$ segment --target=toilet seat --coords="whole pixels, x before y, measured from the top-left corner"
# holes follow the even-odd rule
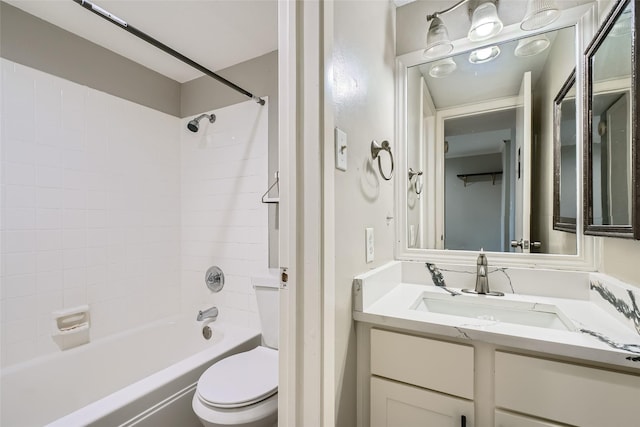
[[[215,363],[204,372],[198,382],[196,393],[200,401],[207,406],[226,409],[246,407],[264,400],[277,393],[278,383],[278,350],[260,346],[249,351],[230,356]]]

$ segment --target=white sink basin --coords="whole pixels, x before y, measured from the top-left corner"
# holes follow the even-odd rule
[[[454,296],[443,294],[442,295],[429,292],[424,292],[410,307],[415,310],[461,317],[480,319],[498,322],[510,323],[536,327],[569,331],[575,331],[575,327],[572,323],[555,305],[530,302],[508,300],[501,297],[471,296],[462,295]]]

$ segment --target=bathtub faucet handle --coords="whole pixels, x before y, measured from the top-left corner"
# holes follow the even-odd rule
[[[211,318],[215,321],[219,313],[218,307],[214,306],[210,308],[203,311],[202,310],[198,311],[197,320],[198,321],[200,321]]]

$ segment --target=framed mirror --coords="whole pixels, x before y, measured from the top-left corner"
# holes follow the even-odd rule
[[[554,230],[576,233],[577,207],[577,176],[576,172],[577,156],[577,123],[576,72],[574,68],[554,100],[554,189],[553,226]]]
[[[585,150],[585,213],[585,234],[590,234],[640,239],[640,158],[638,154],[638,110],[636,73],[638,69],[638,52],[636,36],[638,29],[636,1],[620,0],[615,4],[585,52]]]
[[[590,267],[593,262],[593,240],[580,233],[567,233],[554,229],[553,191],[554,177],[554,101],[574,68],[578,103],[583,106],[583,74],[582,53],[593,35],[596,11],[593,2],[586,1],[563,10],[560,19],[553,24],[533,32],[522,31],[518,23],[506,26],[503,32],[489,41],[474,43],[464,39],[454,39],[454,50],[449,54],[425,60],[423,49],[412,50],[397,57],[397,128],[396,255],[398,259],[463,261],[475,256],[480,249],[491,252],[491,259],[504,265],[571,266],[575,268]],[[583,161],[575,160],[573,173],[566,167],[567,183],[573,174],[576,218],[574,228],[583,229],[582,190]],[[574,132],[582,143],[575,145],[574,159],[583,159],[583,115],[578,113]],[[409,27],[398,26],[400,40]],[[544,46],[541,50],[528,51],[524,46]],[[566,99],[574,97],[569,91]]]

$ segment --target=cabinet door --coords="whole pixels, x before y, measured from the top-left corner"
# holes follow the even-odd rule
[[[472,401],[453,397],[417,387],[373,377],[371,381],[371,427],[474,427],[473,417],[474,405]]]
[[[513,414],[505,411],[495,410],[495,427],[562,427],[562,425],[518,414]]]

